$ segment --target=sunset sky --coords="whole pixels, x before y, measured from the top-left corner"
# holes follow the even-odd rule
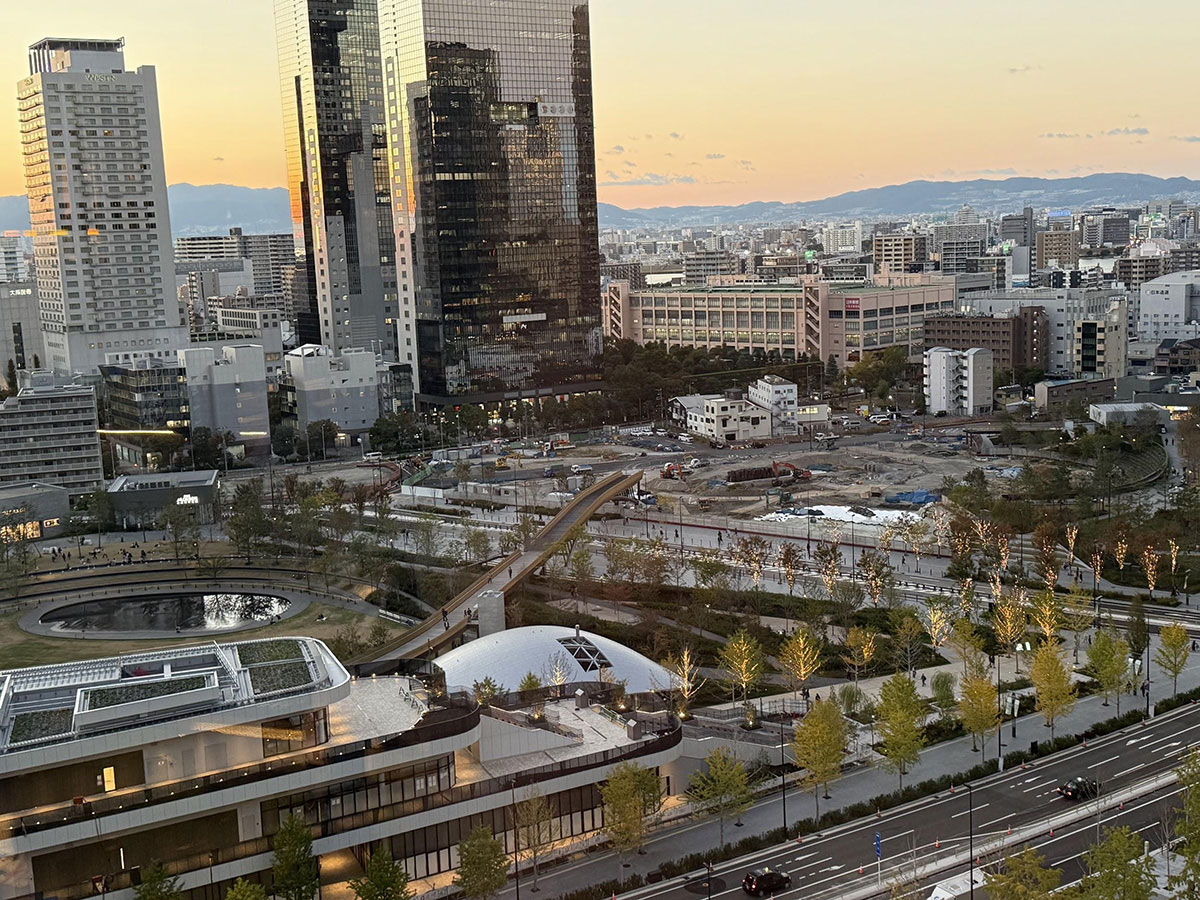
[[[1200,5],[1193,0],[1161,0],[1149,8],[1106,0],[1014,0],[987,4],[974,0],[861,0],[851,5],[800,0],[591,0],[599,199],[627,207],[814,199],[850,190],[918,179],[950,180],[1017,175],[1062,176],[1112,170],[1200,177],[1200,121],[1193,86]],[[0,195],[23,193],[14,86],[27,71],[26,47],[44,36],[125,37],[127,65],[154,64],[158,69],[168,180],[278,187],[285,180],[271,0],[103,0],[41,0],[32,4],[4,3],[0,15],[0,73],[7,72],[7,113],[0,115]]]

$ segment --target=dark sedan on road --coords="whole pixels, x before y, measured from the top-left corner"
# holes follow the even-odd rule
[[[742,889],[751,896],[763,896],[782,889],[790,888],[792,882],[790,877],[787,873],[771,868],[763,868],[750,871],[744,878],[742,882]]]
[[[1067,781],[1056,790],[1065,798],[1071,800],[1085,800],[1094,798],[1099,795],[1099,785],[1096,780],[1086,778],[1082,776],[1078,776]]]

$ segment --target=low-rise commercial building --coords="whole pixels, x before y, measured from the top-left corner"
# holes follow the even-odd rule
[[[989,414],[993,407],[994,368],[992,351],[984,348],[957,350],[945,347],[935,347],[924,352],[924,391],[927,411],[934,414],[941,413],[972,416]]]
[[[1115,395],[1116,387],[1116,380],[1112,378],[1102,379],[1049,380],[1037,383],[1034,387],[1035,407],[1040,410],[1053,412],[1062,410],[1075,402],[1086,407],[1093,403],[1111,401]]]
[[[1161,343],[1156,351],[1153,362],[1153,370],[1156,375],[1186,375],[1200,371],[1200,339],[1180,341],[1169,339]]]
[[[737,442],[772,437],[772,416],[770,411],[742,397],[740,391],[731,390],[721,395],[695,395],[673,398],[671,405],[673,417],[691,432],[716,442]]]
[[[397,660],[347,670],[321,641],[306,637],[214,642],[94,660],[0,672],[0,787],[5,798],[0,846],[6,865],[0,900],[29,896],[84,900],[102,892],[109,900],[131,900],[143,870],[156,861],[178,878],[183,900],[222,898],[237,878],[270,884],[274,839],[286,819],[298,814],[318,831],[312,848],[324,890],[339,897],[382,844],[415,880],[455,870],[459,844],[476,826],[487,825],[511,853],[514,843],[512,805],[536,793],[544,797],[557,840],[589,837],[603,826],[602,784],[616,764],[634,760],[666,779],[682,750],[682,728],[668,714],[626,713],[619,722],[592,706],[592,697],[611,697],[611,679],[628,684],[631,697],[671,683],[670,673],[632,651],[600,636],[550,625],[498,632],[444,654],[446,669],[420,660]],[[470,694],[471,681],[517,669],[565,674],[567,685],[538,691],[536,719],[517,696],[499,696],[483,709]]]
[[[18,386],[6,384],[8,360],[12,360],[17,370],[29,370],[40,368],[44,354],[38,297],[35,282],[31,280],[5,282],[0,278],[0,383],[10,390],[15,390]]]
[[[57,537],[64,533],[70,522],[71,511],[69,491],[65,487],[35,482],[10,484],[0,487],[0,543],[11,544],[18,541]]]
[[[107,494],[118,524],[124,528],[154,527],[164,512],[171,506],[180,507],[192,514],[198,524],[208,524],[217,520],[216,512],[220,497],[220,490],[217,470],[163,472],[141,475],[120,475],[107,487]]]
[[[820,308],[821,319],[817,328],[819,336],[819,358],[826,361],[832,359],[843,369],[861,359],[863,354],[893,347],[902,347],[910,360],[918,361],[924,348],[924,323],[926,316],[954,311],[955,303],[955,279],[925,276],[901,280],[898,286],[847,287],[830,290]]]
[[[57,386],[52,372],[44,370],[20,373],[22,386],[18,393],[0,403],[0,486],[35,481],[65,487],[73,498],[89,493],[103,483],[103,473],[98,428],[96,397],[93,387],[79,385]]]
[[[1088,416],[1091,421],[1103,426],[1117,425],[1128,426],[1134,424],[1140,415],[1148,414],[1153,416],[1154,424],[1165,424],[1170,418],[1168,411],[1154,403],[1101,403],[1088,406]]]
[[[747,399],[771,414],[771,431],[773,435],[797,434],[798,389],[796,384],[776,375],[768,374],[750,384],[747,391]]]

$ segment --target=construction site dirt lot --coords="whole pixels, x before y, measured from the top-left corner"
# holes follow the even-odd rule
[[[945,478],[959,479],[982,464],[970,451],[915,441],[874,446],[855,446],[827,451],[797,451],[784,447],[772,460],[812,472],[810,479],[770,478],[725,484],[730,471],[771,465],[772,459],[756,455],[744,458],[730,457],[688,473],[682,478],[662,478],[658,471],[649,474],[642,487],[659,495],[682,495],[686,509],[699,505],[728,514],[758,515],[768,508],[764,501],[769,499],[771,509],[780,505],[778,496],[767,492],[777,487],[792,494],[792,499],[785,505],[800,506],[840,505],[881,506],[885,495],[920,490],[940,492]]]

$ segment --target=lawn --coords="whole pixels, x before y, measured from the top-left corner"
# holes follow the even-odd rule
[[[17,624],[22,612],[12,612],[0,616],[0,670],[112,656],[157,648],[194,645],[209,642],[214,638],[197,636],[186,638],[164,637],[160,640],[101,640],[33,635],[22,631]],[[329,642],[339,629],[348,624],[354,624],[364,633],[379,619],[341,608],[312,602],[301,612],[278,623],[216,637],[219,642],[234,642],[245,639],[296,636],[310,636]],[[392,627],[389,640],[403,629]],[[325,617],[323,621],[316,621],[322,613]]]

